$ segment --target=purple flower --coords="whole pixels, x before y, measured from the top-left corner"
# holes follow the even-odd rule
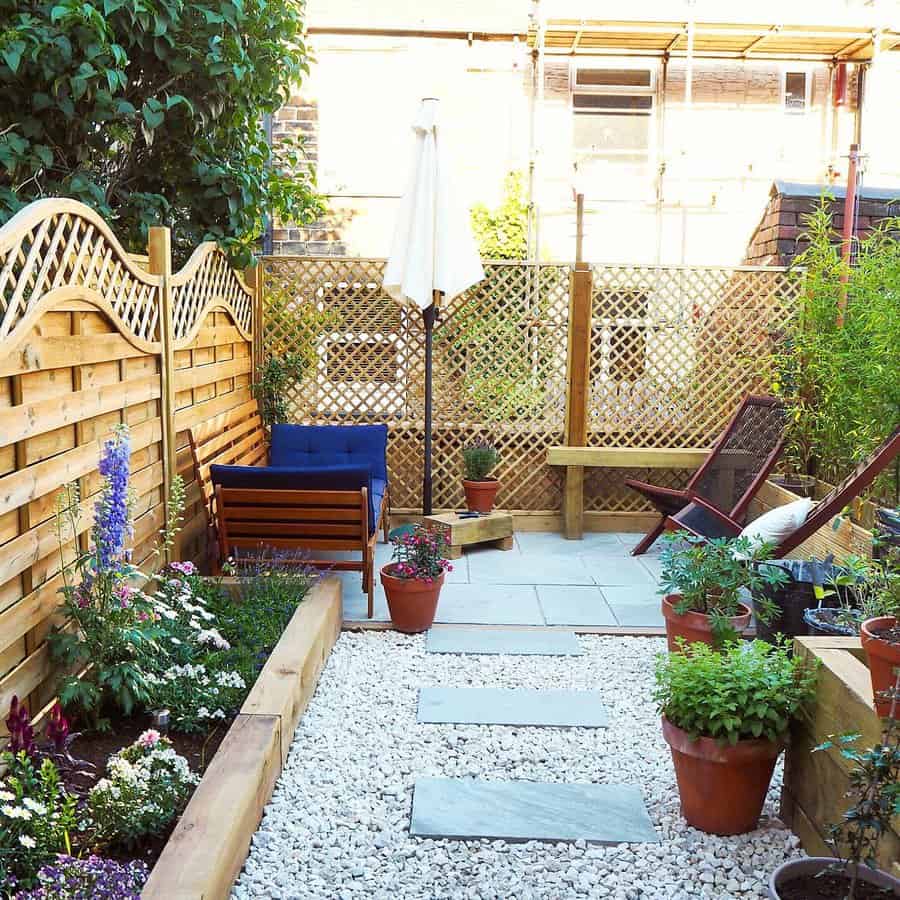
[[[92,535],[98,570],[106,572],[123,565],[125,554],[125,542],[131,535],[128,486],[131,449],[127,426],[117,428],[112,438],[105,442],[98,469],[105,481],[101,496],[95,505],[95,519]]]
[[[15,900],[61,900],[65,898],[90,898],[94,900],[139,900],[141,889],[149,874],[148,866],[140,861],[132,861],[126,864],[92,855],[84,860],[60,854],[55,863],[44,865],[38,872],[39,887],[26,891],[20,891],[14,895]]]

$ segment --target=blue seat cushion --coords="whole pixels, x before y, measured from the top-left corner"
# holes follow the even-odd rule
[[[270,465],[275,466],[287,466],[299,468],[365,464],[370,467],[373,478],[388,482],[386,457],[388,429],[386,425],[323,425],[309,426],[285,424],[275,424],[271,430]]]
[[[364,465],[338,465],[314,467],[261,467],[210,465],[210,476],[212,483],[223,487],[256,490],[336,490],[357,491],[364,487],[368,490],[368,507],[369,533],[374,534],[377,523],[376,519],[384,492],[384,481],[373,479],[370,469]]]

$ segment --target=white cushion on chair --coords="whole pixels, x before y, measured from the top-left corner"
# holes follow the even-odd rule
[[[765,513],[747,525],[741,532],[740,536],[749,538],[754,548],[765,542],[778,545],[801,526],[805,521],[811,510],[815,506],[815,502],[807,497],[775,508]]]

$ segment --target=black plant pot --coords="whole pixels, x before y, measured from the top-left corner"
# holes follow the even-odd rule
[[[858,636],[858,629],[838,622],[836,616],[839,610],[831,608],[818,607],[805,610],[803,617],[810,629],[810,634],[818,636],[831,636],[854,637]]]

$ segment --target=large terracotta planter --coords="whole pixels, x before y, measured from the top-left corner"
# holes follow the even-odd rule
[[[384,587],[392,622],[396,630],[407,633],[419,633],[431,627],[435,617],[439,596],[445,577],[444,573],[429,583],[423,580],[399,578],[389,574],[393,564],[388,564],[380,569],[381,581]]]
[[[688,824],[707,833],[726,835],[745,833],[756,828],[776,762],[785,744],[766,740],[743,740],[734,745],[722,745],[712,738],[702,737],[692,741],[687,733],[662,718],[663,737],[670,746],[681,802],[682,813]]]
[[[487,514],[493,510],[496,495],[501,483],[496,479],[489,479],[482,481],[472,481],[464,479],[463,486],[468,510]]]
[[[691,611],[679,616],[675,609],[675,605],[680,599],[680,595],[667,595],[662,602],[662,612],[666,625],[669,652],[679,652],[677,638],[682,637],[688,644],[697,642],[715,646],[710,617],[707,614]],[[751,609],[744,604],[740,604],[742,612],[730,619],[733,628],[739,633],[748,626],[751,618]]]
[[[782,900],[783,896],[779,889],[787,885],[790,881],[807,876],[814,876],[824,870],[833,866],[843,867],[844,863],[841,859],[824,857],[807,857],[788,861],[777,868],[769,880],[768,895],[771,900]],[[885,872],[862,864],[859,868],[859,880],[887,890],[892,890],[896,896],[900,897],[900,880]]]
[[[890,615],[867,620],[862,624],[860,632],[861,643],[866,652],[875,702],[875,709],[880,718],[888,716],[891,704],[887,699],[878,699],[879,694],[895,686],[897,676],[894,670],[900,666],[900,644],[890,643],[878,637],[879,633],[895,627],[898,619]],[[896,708],[900,709],[900,699]]]

